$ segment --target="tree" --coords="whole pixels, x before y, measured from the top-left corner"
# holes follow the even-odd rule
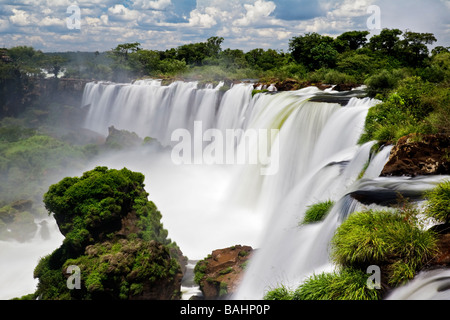
[[[130,43],[120,44],[114,48],[110,52],[109,50],[108,56],[114,60],[111,66],[115,74],[113,80],[118,81],[128,81],[130,78],[144,74],[143,73],[143,67],[141,63],[138,58],[139,57],[137,53],[141,50],[140,43],[136,42],[134,43]]]
[[[437,46],[433,49],[432,50],[432,54],[433,56],[437,55],[441,53],[450,53],[450,47],[438,46]]]
[[[237,68],[239,69],[248,67],[248,63],[246,59],[246,56],[242,50],[236,49],[232,50],[234,49],[226,48],[228,49],[223,50],[220,55],[220,60],[222,65],[227,68]]]
[[[187,65],[191,65],[198,66],[202,65],[203,61],[208,55],[208,48],[207,43],[202,42],[196,43],[186,44],[178,47],[176,51],[176,59],[180,61],[184,59]]]
[[[292,38],[289,42],[289,50],[295,61],[302,64],[310,70],[315,70],[324,67],[332,67],[335,65],[338,53],[334,46],[334,38],[327,36],[323,36],[317,33],[308,33],[304,35]]]
[[[144,68],[146,73],[150,75],[153,75],[160,71],[160,55],[158,51],[150,50],[140,50],[138,51],[137,52],[137,58]]]
[[[113,49],[112,50],[112,54],[122,60],[128,60],[129,56],[129,54],[141,50],[139,41],[134,43],[130,43],[120,44]]]
[[[429,57],[429,51],[427,45],[431,45],[437,40],[432,33],[419,33],[408,31],[406,31],[403,35],[402,47],[403,51],[403,59],[407,64],[415,67],[421,65],[425,59]]]
[[[402,31],[398,29],[388,29],[386,28],[381,31],[379,35],[375,35],[370,38],[369,44],[369,48],[374,51],[376,51],[394,56],[397,55],[400,48],[400,35],[402,35]]]
[[[14,64],[20,71],[25,73],[30,76],[39,76],[43,73],[41,69],[45,63],[46,59],[44,55],[41,50],[36,50],[30,46],[18,46],[9,49],[8,54]]]
[[[335,41],[335,46],[337,50],[341,53],[345,51],[352,50],[356,50],[364,46],[367,42],[367,37],[370,33],[367,31],[350,31],[342,34],[337,37]]]
[[[63,66],[63,64],[68,60],[63,57],[59,55],[51,55],[45,59],[44,65],[48,72],[55,75],[54,76],[56,79]]]
[[[225,38],[221,37],[214,36],[207,39],[206,45],[207,49],[207,54],[209,57],[213,57],[217,58],[222,50],[221,47],[221,45]]]

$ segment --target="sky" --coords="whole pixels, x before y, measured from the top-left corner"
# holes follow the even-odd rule
[[[450,46],[450,0],[265,0],[129,0],[123,1],[107,0],[0,0],[0,46],[8,48],[24,44],[46,52],[84,51],[107,51],[122,43],[139,42],[144,49],[159,50],[174,48],[187,43],[202,42],[213,36],[224,37],[222,48],[240,49],[246,52],[255,48],[269,48],[287,51],[290,39],[308,32],[316,32],[334,37],[347,31],[358,30],[369,30],[371,35],[379,33],[382,28],[395,28],[417,32],[432,32],[438,40],[434,45]]]

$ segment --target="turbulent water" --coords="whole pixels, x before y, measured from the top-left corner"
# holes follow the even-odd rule
[[[353,199],[352,194],[363,192],[367,197],[381,190],[386,194],[398,192],[412,194],[434,187],[443,177],[422,178],[380,178],[379,175],[389,155],[389,145],[374,156],[370,152],[375,142],[357,145],[368,110],[379,101],[358,97],[359,91],[340,93],[330,90],[324,91],[311,87],[295,91],[252,95],[253,86],[245,83],[237,84],[225,92],[221,90],[223,82],[215,87],[199,88],[197,82],[176,82],[164,87],[159,80],[141,80],[132,84],[90,83],[86,85],[81,105],[89,108],[84,127],[107,136],[109,127],[136,132],[141,137],[153,137],[161,143],[123,152],[117,152],[94,160],[87,170],[97,165],[104,165],[115,168],[125,167],[146,174],[146,189],[161,212],[164,226],[186,256],[194,260],[202,259],[213,250],[239,244],[250,245],[258,249],[248,267],[241,286],[234,298],[243,299],[261,299],[266,291],[281,284],[295,289],[310,273],[334,269],[328,258],[328,243],[338,225],[352,212],[369,206]],[[0,242],[0,248],[9,248],[1,254],[1,266],[9,277],[29,275],[35,265],[38,256],[61,244],[61,236],[56,234],[25,263],[29,248],[36,248],[41,244],[39,240],[19,245]],[[229,160],[216,155],[223,150],[230,152],[219,140],[231,131],[239,133],[232,142],[233,151],[247,155],[266,147],[266,162],[247,163],[222,161],[211,165],[204,151],[215,150],[216,160]],[[323,222],[299,226],[307,206],[325,200],[335,200],[334,207]],[[181,142],[173,137],[173,133],[181,129],[191,134],[192,144],[192,164],[177,165],[172,151]],[[10,298],[22,291],[4,286],[8,281],[3,272],[0,275],[0,298]],[[247,132],[265,132],[269,142],[263,146],[260,140],[245,140]],[[34,281],[22,280],[28,283],[26,294],[33,291]],[[358,179],[369,160],[369,164],[362,178]],[[17,263],[28,268],[18,268]],[[201,140],[196,146],[198,135]]]

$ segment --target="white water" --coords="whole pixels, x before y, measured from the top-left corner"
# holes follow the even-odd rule
[[[215,88],[197,89],[197,83],[176,82],[166,87],[156,80],[146,80],[128,84],[90,83],[86,85],[82,105],[90,105],[85,126],[106,136],[109,126],[136,132],[141,137],[149,136],[158,139],[165,148],[149,147],[111,154],[95,160],[84,171],[101,164],[115,169],[125,167],[146,174],[146,189],[162,214],[162,221],[170,236],[190,259],[202,259],[213,250],[237,244],[249,245],[259,249],[250,263],[236,299],[261,299],[267,290],[281,284],[294,288],[313,272],[333,269],[328,257],[328,244],[337,226],[347,215],[364,207],[346,194],[361,188],[379,187],[394,190],[430,188],[439,181],[439,177],[426,179],[378,178],[390,152],[390,147],[384,148],[371,162],[362,180],[356,180],[370,156],[371,142],[361,146],[357,145],[368,109],[378,102],[374,100],[353,98],[343,107],[335,103],[309,102],[309,98],[321,93],[315,86],[296,91],[251,97],[252,85],[236,84],[221,97],[220,84]],[[192,132],[194,121],[201,121],[203,130],[217,128],[223,131],[230,129],[279,129],[279,133],[271,137],[272,147],[278,143],[279,149],[273,149],[271,156],[279,159],[278,171],[273,175],[261,176],[260,165],[175,165],[171,158],[171,134],[176,129],[184,128]],[[0,251],[0,261],[11,261],[2,265],[9,278],[18,277],[28,283],[27,293],[32,292],[35,283],[21,275],[26,274],[31,276],[38,256],[49,253],[60,245],[62,236],[55,234],[45,247],[38,239],[15,249],[14,244],[5,244],[6,250]],[[337,202],[323,222],[299,227],[307,205],[330,199]],[[3,284],[12,283],[0,273],[0,291],[2,299],[17,296],[16,291]],[[14,259],[15,255],[26,258],[29,252],[37,249],[35,257],[29,255],[29,260]],[[21,261],[22,268],[12,261]]]
[[[405,285],[394,290],[386,299],[389,300],[450,300],[450,269],[438,269],[436,270],[420,272],[416,277]]]
[[[62,243],[63,237],[60,233],[53,219],[45,219],[48,227],[48,237],[43,237],[44,232],[41,225],[42,221],[38,223],[38,228],[33,239],[29,242],[7,241],[0,241],[0,300],[9,299],[32,293],[36,290],[37,279],[33,279],[33,272],[40,258],[52,253]]]

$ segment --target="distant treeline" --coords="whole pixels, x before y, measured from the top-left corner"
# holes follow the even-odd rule
[[[366,76],[380,69],[413,68],[429,68],[433,56],[445,52],[449,52],[449,47],[436,46],[430,54],[428,47],[438,40],[432,33],[403,32],[398,29],[383,29],[380,33],[369,38],[369,31],[351,31],[343,33],[335,38],[314,33],[308,33],[289,39],[289,51],[256,48],[247,52],[237,49],[222,49],[223,37],[210,37],[205,42],[191,43],[163,51],[143,49],[139,42],[120,44],[106,52],[81,52],[47,53],[24,46],[1,50],[2,57],[0,75],[2,80],[9,71],[5,66],[9,60],[23,72],[36,76],[42,75],[42,69],[55,76],[64,68],[66,77],[71,77],[104,80],[129,80],[137,77],[187,75],[197,72],[202,75],[210,74],[210,78],[218,73],[218,68],[210,70],[214,72],[202,72],[199,67],[219,67],[222,72],[216,76],[250,76],[259,78],[265,76],[304,78],[308,73],[323,69],[333,69],[349,76],[349,80],[363,82]]]
[[[127,82],[137,78],[149,77],[196,80],[207,82],[225,80],[256,79],[267,82],[274,82],[289,79],[311,83],[343,84],[348,85],[367,84],[371,95],[381,94],[385,96],[387,92],[395,87],[400,80],[410,76],[419,76],[422,80],[433,83],[444,83],[448,86],[448,73],[450,56],[449,47],[437,46],[430,52],[429,47],[438,40],[430,33],[420,33],[395,29],[383,29],[380,33],[369,38],[369,31],[351,31],[343,33],[335,38],[314,33],[308,33],[294,37],[289,40],[288,53],[281,50],[256,48],[247,52],[237,49],[222,49],[224,38],[215,36],[203,42],[185,44],[177,47],[162,51],[144,49],[139,42],[120,44],[106,52],[80,52],[46,53],[27,46],[20,46],[7,49],[0,49],[0,116],[14,114],[11,99],[23,96],[23,90],[29,89],[29,77],[61,77],[122,82]]]

